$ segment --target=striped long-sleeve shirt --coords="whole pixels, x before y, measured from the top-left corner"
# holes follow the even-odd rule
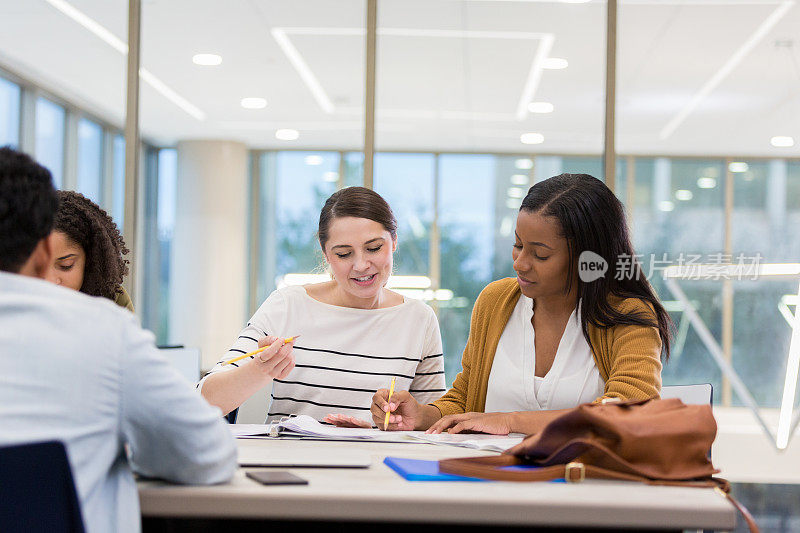
[[[438,322],[431,308],[420,301],[408,298],[400,305],[381,309],[359,309],[334,306],[315,300],[300,286],[291,286],[273,292],[255,313],[227,353],[209,373],[225,371],[247,362],[223,364],[228,360],[257,349],[258,340],[268,335],[287,337],[301,335],[294,347],[296,366],[287,377],[273,380],[268,421],[291,415],[305,414],[319,420],[332,413],[340,413],[371,421],[369,409],[374,392],[381,388],[387,388],[392,377],[397,377],[396,390],[407,390],[422,404],[438,399],[445,391],[442,345]]]

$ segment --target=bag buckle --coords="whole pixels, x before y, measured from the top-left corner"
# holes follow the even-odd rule
[[[577,483],[581,482],[585,480],[585,464],[578,462],[571,462],[566,465],[565,470],[565,478],[567,482],[572,482]],[[571,474],[574,469],[578,469],[578,480],[572,479],[572,474]]]

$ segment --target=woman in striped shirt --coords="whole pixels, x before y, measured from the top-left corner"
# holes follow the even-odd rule
[[[438,399],[445,390],[441,336],[437,320],[431,308],[420,301],[408,298],[384,288],[392,271],[393,255],[397,245],[396,220],[387,202],[374,191],[360,187],[349,187],[336,192],[326,202],[319,217],[319,242],[333,280],[312,285],[287,287],[274,291],[255,313],[226,354],[198,385],[207,401],[227,413],[237,408],[254,393],[272,381],[268,421],[289,415],[305,414],[319,420],[327,418],[331,422],[369,425],[372,394],[396,376],[396,389],[407,391],[422,404]],[[234,363],[225,363],[266,344],[271,346],[256,356]],[[284,344],[284,336],[299,336],[298,340]]]

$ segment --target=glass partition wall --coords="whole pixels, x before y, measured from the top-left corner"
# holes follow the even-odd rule
[[[438,313],[444,340],[448,381],[458,372],[474,299],[489,281],[511,275],[510,249],[518,203],[532,184],[562,172],[586,172],[602,179],[605,2],[522,2],[422,1],[381,0],[378,4],[377,76],[374,187],[394,208],[400,222],[396,275],[423,277],[426,287],[413,294],[426,300]],[[170,286],[182,142],[206,138],[235,140],[248,148],[253,200],[237,215],[249,219],[250,276],[229,280],[230,286],[247,286],[247,310],[252,310],[289,274],[324,274],[315,233],[320,203],[339,187],[363,184],[365,1],[332,6],[321,0],[289,4],[268,1],[224,7],[214,2],[143,2],[142,83],[142,126],[146,139],[140,207],[141,240],[135,260],[143,265],[143,293],[136,310],[162,343],[170,339]],[[676,324],[673,358],[664,369],[665,384],[712,381],[719,403],[738,405],[678,301],[663,284],[662,270],[681,261],[759,256],[764,263],[800,262],[800,153],[796,144],[800,103],[787,96],[800,90],[795,66],[798,50],[789,37],[800,16],[780,3],[740,2],[729,4],[642,1],[619,4],[616,195],[625,203],[637,252]],[[49,167],[59,187],[80,191],[101,204],[121,226],[124,206],[124,54],[46,1],[26,3],[0,25],[0,144],[22,147]],[[787,320],[795,310],[797,283],[765,279],[753,282],[693,281],[681,285],[759,403],[779,406],[791,332]],[[12,46],[25,26],[45,35],[60,35],[87,49],[92,61],[80,61],[54,46],[48,54]],[[92,1],[74,4],[77,9],[124,42],[126,12]],[[724,8],[727,26],[709,23],[705,32],[692,31],[699,20],[717,21]],[[195,17],[180,39],[175,39],[176,20]],[[228,31],[205,31],[211,23]]]

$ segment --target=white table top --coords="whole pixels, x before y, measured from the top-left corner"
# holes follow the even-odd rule
[[[276,440],[238,440],[240,447],[262,446],[284,451],[290,449],[319,450],[320,454],[336,454],[338,450],[359,450],[372,455],[372,466],[367,469],[287,469],[310,481],[308,486],[263,486],[245,476],[245,469],[240,468],[229,484],[207,487],[176,486],[154,481],[139,482],[142,516],[268,519],[281,520],[285,519],[411,522],[465,524],[620,527],[729,530],[735,527],[735,510],[729,502],[711,489],[643,485],[639,483],[591,480],[582,483],[514,482],[408,482],[383,464],[384,457],[391,456],[433,460],[491,454],[470,449],[424,444]]]

